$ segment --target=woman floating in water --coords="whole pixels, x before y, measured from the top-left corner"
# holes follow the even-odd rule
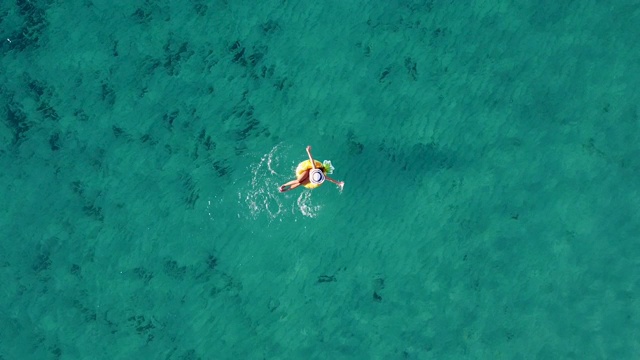
[[[302,162],[296,167],[296,179],[288,182],[279,187],[279,191],[282,192],[288,191],[296,188],[301,185],[309,189],[313,189],[319,187],[325,180],[325,179],[337,185],[342,189],[345,183],[341,181],[339,182],[326,175],[332,173],[334,169],[330,161],[326,160],[322,163],[312,158],[311,151],[311,146],[307,146],[306,150],[308,155],[309,159]]]

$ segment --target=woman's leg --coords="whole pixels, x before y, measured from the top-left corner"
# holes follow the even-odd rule
[[[280,192],[284,192],[292,189],[295,187],[299,186],[299,183],[297,179],[288,182],[280,186],[279,190]],[[289,189],[285,189],[288,187],[289,187]]]
[[[310,170],[305,170],[301,175],[297,177],[297,181],[301,184],[304,184],[306,180],[307,182],[309,178],[309,176]]]
[[[291,190],[296,188],[305,183],[308,179],[309,175],[309,171],[308,170],[304,172],[294,180],[288,182],[282,185],[279,189],[280,192],[283,192]],[[288,189],[285,187],[289,187]]]
[[[293,184],[287,189],[282,190],[282,192],[283,192],[287,191],[292,190],[300,186],[301,184],[297,182]]]

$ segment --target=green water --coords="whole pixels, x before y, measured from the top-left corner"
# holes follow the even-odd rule
[[[17,0],[0,4],[0,200],[0,359],[640,359],[640,91],[640,6],[637,1],[502,1],[453,4],[449,1],[137,1],[96,1]],[[306,158],[305,145],[312,145],[315,158],[332,160],[336,170],[332,177],[346,182],[343,192],[330,182],[313,191],[299,189],[280,195],[278,186],[292,178],[295,165]]]

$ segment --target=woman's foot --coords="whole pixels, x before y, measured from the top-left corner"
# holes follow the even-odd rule
[[[282,193],[288,190],[285,189],[285,185],[283,185],[279,187],[279,192]]]

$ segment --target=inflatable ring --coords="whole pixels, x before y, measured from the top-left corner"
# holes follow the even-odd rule
[[[298,178],[303,175],[305,171],[312,169],[311,162],[308,160],[306,160],[300,163],[299,163],[296,169],[296,177]],[[303,185],[305,188],[310,189],[314,189],[320,186],[321,184],[322,183],[316,184],[310,182],[308,183]],[[314,160],[315,166],[318,169],[323,169],[323,165],[320,161]]]

